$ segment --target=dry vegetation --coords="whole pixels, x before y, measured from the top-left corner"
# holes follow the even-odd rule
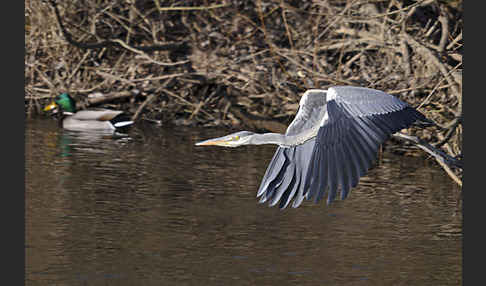
[[[318,0],[311,1],[267,0],[252,1],[232,0],[164,1],[160,0],[118,1],[98,0],[56,1],[26,0],[25,93],[26,113],[30,116],[40,112],[40,107],[49,99],[61,92],[67,91],[78,98],[84,106],[101,104],[126,110],[136,119],[185,125],[234,126],[282,132],[297,110],[300,94],[308,88],[325,88],[331,85],[357,85],[380,89],[400,97],[438,123],[439,127],[410,131],[453,157],[460,157],[462,153],[462,62],[463,40],[462,1]],[[59,15],[56,19],[56,5]]]

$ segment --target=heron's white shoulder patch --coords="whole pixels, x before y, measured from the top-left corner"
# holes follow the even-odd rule
[[[301,98],[299,104],[301,106],[303,106],[307,104],[310,99],[310,97],[321,96],[322,96],[326,95],[327,91],[328,90],[318,89],[310,89],[306,91],[305,92]]]
[[[326,101],[335,100],[337,96],[337,92],[334,88],[330,87],[327,91],[327,94]]]
[[[320,123],[320,125],[321,127],[325,125],[325,124],[328,120],[329,119],[328,112],[326,111]]]

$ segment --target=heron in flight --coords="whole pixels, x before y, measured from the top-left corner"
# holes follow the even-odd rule
[[[257,193],[261,203],[268,202],[270,207],[279,203],[279,208],[286,208],[291,201],[294,208],[299,206],[304,198],[308,200],[314,199],[316,203],[323,199],[327,191],[327,205],[334,200],[339,190],[341,201],[346,198],[350,190],[358,185],[360,177],[364,176],[376,157],[380,145],[394,133],[410,126],[414,123],[421,123],[425,126],[433,123],[422,114],[404,102],[393,96],[381,91],[368,88],[348,86],[334,86],[326,90],[318,89],[307,90],[300,100],[298,112],[284,134],[270,133],[259,134],[248,131],[241,131],[225,136],[196,143],[197,146],[214,145],[228,147],[236,147],[242,145],[274,144],[278,146],[262,180]]]

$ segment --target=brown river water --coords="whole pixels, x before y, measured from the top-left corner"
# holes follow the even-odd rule
[[[276,147],[269,145],[230,148],[193,146],[197,141],[226,134],[229,130],[136,126],[125,136],[113,136],[106,134],[76,133],[60,130],[53,119],[27,120],[25,129],[26,285],[369,285],[462,285],[462,203],[460,190],[432,159],[401,156],[385,151],[378,162],[351,192],[347,199],[329,205],[307,201],[298,208],[281,210],[257,202],[256,190]]]

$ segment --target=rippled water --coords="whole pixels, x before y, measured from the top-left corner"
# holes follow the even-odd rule
[[[345,201],[339,201],[329,206],[304,202],[299,208],[282,210],[258,204],[255,195],[261,178],[275,150],[274,146],[248,146],[237,148],[197,147],[193,144],[199,140],[223,135],[227,130],[207,130],[194,129],[176,130],[150,126],[137,126],[130,131],[128,137],[115,137],[105,134],[72,133],[60,130],[52,120],[36,120],[26,122],[25,138],[26,178],[26,280],[28,285],[462,285],[462,223],[460,191],[438,166],[429,159],[405,157],[385,152],[378,165],[368,173]]]

